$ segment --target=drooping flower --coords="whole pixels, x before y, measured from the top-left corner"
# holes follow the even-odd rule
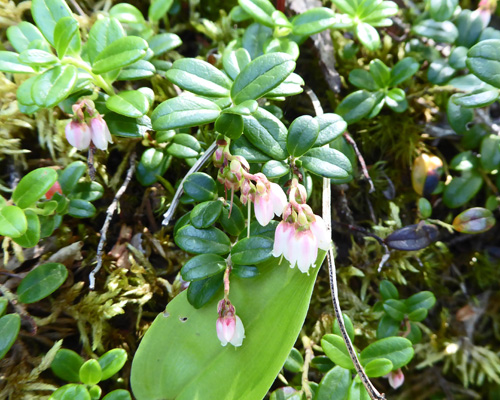
[[[91,132],[89,126],[85,123],[76,121],[72,121],[66,125],[65,131],[66,137],[68,141],[71,145],[79,150],[84,150],[88,148],[90,144],[91,140]]]
[[[254,209],[256,218],[260,225],[265,226],[273,219],[274,215],[281,216],[287,203],[287,199],[285,194],[282,189],[278,184],[270,182],[267,179],[263,174],[260,173],[255,175],[259,179],[256,184],[256,192],[254,196]]]
[[[111,135],[108,127],[105,121],[100,114],[90,120],[90,125],[91,137],[92,141],[97,148],[101,150],[107,150],[108,143],[113,143]]]
[[[278,257],[283,256],[290,264],[291,269],[297,266],[300,271],[308,274],[309,268],[314,267],[318,253],[318,249],[329,250],[331,243],[331,238],[325,223],[322,218],[314,214],[311,208],[305,203],[306,195],[304,187],[294,180],[290,192],[290,200],[283,212],[283,220],[276,229],[273,251],[273,256]],[[297,203],[296,194],[302,203],[302,204]]]
[[[395,389],[399,388],[404,382],[404,375],[401,369],[399,369],[395,371],[391,371],[388,375],[385,376],[388,378],[390,386]]]
[[[244,338],[245,338],[245,332],[243,324],[239,316],[235,315],[235,309],[229,300],[223,299],[219,302],[218,309],[219,317],[216,322],[216,330],[218,338],[220,341],[222,346],[225,346],[229,343],[236,347],[241,346]]]

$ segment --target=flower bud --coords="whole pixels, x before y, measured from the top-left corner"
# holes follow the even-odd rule
[[[65,131],[66,137],[68,141],[71,145],[79,150],[84,150],[88,148],[90,144],[91,138],[91,133],[90,129],[88,125],[84,123],[75,121],[72,121],[66,125]]]
[[[63,194],[61,193],[63,193],[60,185],[58,181],[56,181],[52,186],[45,194],[46,199],[51,200],[55,193]]]

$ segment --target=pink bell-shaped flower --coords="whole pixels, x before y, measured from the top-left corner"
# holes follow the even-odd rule
[[[395,371],[391,371],[388,375],[385,376],[388,378],[390,386],[395,389],[399,388],[404,382],[404,375],[401,369],[399,369]]]
[[[65,131],[66,137],[69,143],[73,146],[79,150],[84,150],[88,148],[90,144],[91,138],[91,133],[90,129],[88,125],[82,122],[72,121],[66,125]]]
[[[258,181],[256,185],[257,190],[255,194],[254,204],[255,216],[260,225],[265,226],[273,219],[274,215],[281,216],[287,203],[287,199],[285,193],[279,185],[268,181],[263,174],[256,174],[256,176],[263,176],[262,181]]]
[[[105,121],[100,114],[96,117],[93,117],[90,121],[90,128],[92,141],[97,148],[101,150],[107,150],[108,143],[113,143],[111,135],[107,125]]]
[[[244,338],[245,338],[245,332],[243,324],[239,316],[235,315],[218,317],[216,324],[217,335],[220,341],[222,346],[226,346],[229,343],[236,347],[241,346]]]

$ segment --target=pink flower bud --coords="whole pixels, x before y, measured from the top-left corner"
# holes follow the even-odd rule
[[[395,371],[391,371],[386,377],[388,378],[390,386],[395,389],[399,388],[404,382],[404,375],[401,369],[399,369]]]
[[[84,150],[88,148],[90,144],[91,138],[91,133],[90,129],[88,125],[84,123],[75,121],[72,121],[66,125],[65,131],[66,137],[68,141],[71,145],[79,150]]]
[[[113,143],[111,135],[106,123],[102,116],[98,115],[90,120],[90,126],[92,141],[97,148],[101,150],[107,150],[108,142]]]
[[[226,346],[228,342],[237,347],[241,346],[244,338],[245,338],[245,333],[243,324],[240,318],[235,314],[235,310],[229,300],[222,299],[218,305],[218,309],[219,317],[216,322],[216,332],[222,346]]]

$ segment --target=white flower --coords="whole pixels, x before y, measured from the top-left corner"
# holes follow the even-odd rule
[[[260,225],[265,226],[273,219],[274,215],[281,216],[287,203],[287,198],[281,187],[277,184],[268,182],[266,178],[266,182],[257,182],[257,191],[255,194],[254,206],[256,218]]]
[[[88,125],[82,122],[72,121],[66,125],[65,130],[66,137],[69,143],[73,146],[79,150],[84,150],[88,148],[90,144],[91,138],[91,133],[90,129]]]
[[[404,375],[401,369],[399,369],[395,371],[391,371],[388,375],[384,376],[387,377],[389,381],[390,386],[395,389],[399,388],[404,382]]]
[[[217,335],[220,341],[222,346],[226,346],[229,343],[236,347],[241,346],[244,338],[245,338],[245,332],[243,324],[240,318],[236,315],[228,314],[227,316],[217,318],[216,327]]]
[[[107,150],[108,142],[113,143],[111,135],[107,125],[104,119],[99,115],[90,120],[90,129],[91,133],[92,141],[97,148],[101,150]]]

